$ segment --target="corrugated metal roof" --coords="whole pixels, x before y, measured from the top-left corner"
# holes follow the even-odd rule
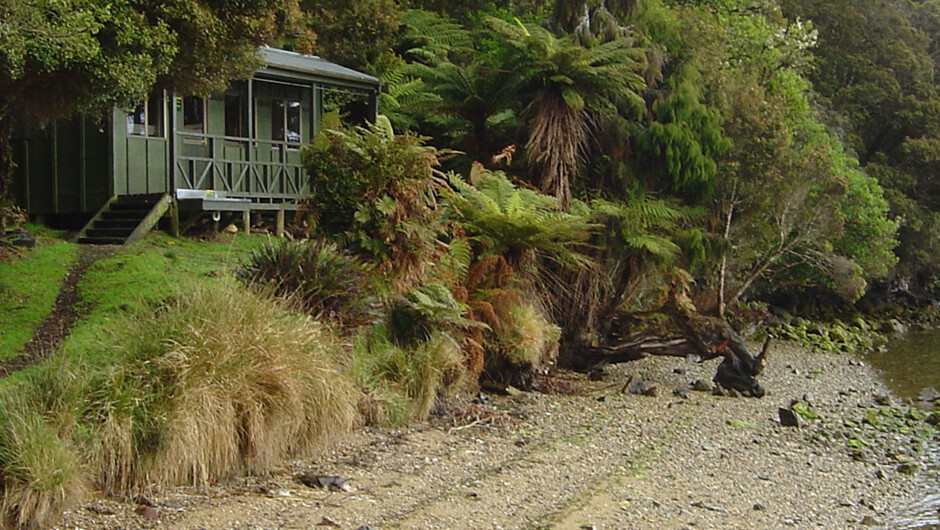
[[[369,75],[325,60],[318,57],[269,47],[260,47],[260,54],[268,67],[309,74],[318,75],[379,86],[382,82],[377,78]]]

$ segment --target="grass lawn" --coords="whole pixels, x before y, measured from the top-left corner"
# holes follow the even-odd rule
[[[49,314],[54,304],[66,273],[77,258],[78,248],[76,244],[45,236],[39,236],[35,248],[26,250],[20,255],[11,255],[6,261],[0,261],[0,361],[16,356],[33,335],[35,330]]]

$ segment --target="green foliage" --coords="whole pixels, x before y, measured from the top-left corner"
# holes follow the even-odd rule
[[[395,41],[403,14],[398,2],[391,0],[360,0],[353,2],[342,0],[301,0],[300,4],[306,16],[306,23],[315,34],[316,43],[309,49],[299,50],[308,53],[312,52],[326,59],[352,68],[368,70],[382,62]]]
[[[649,124],[647,132],[636,140],[640,156],[647,161],[652,160],[662,176],[668,179],[667,189],[682,193],[687,193],[696,198],[708,197],[713,191],[717,168],[716,159],[730,147],[730,141],[723,136],[721,118],[717,110],[704,105],[698,87],[702,81],[696,79],[698,74],[690,67],[686,67],[672,82],[673,88],[666,97],[651,104],[656,120]]]
[[[567,36],[559,38],[544,28],[534,25],[512,24],[496,18],[488,18],[487,24],[500,40],[506,51],[501,67],[518,73],[516,85],[519,96],[532,102],[529,109],[532,117],[526,148],[527,161],[542,191],[555,196],[561,208],[567,211],[571,198],[571,181],[578,175],[579,163],[587,154],[591,139],[600,133],[600,126],[619,115],[636,116],[644,104],[639,92],[645,84],[638,74],[643,68],[643,53],[630,38],[623,37],[594,46],[583,46]]]
[[[456,301],[451,291],[442,283],[430,283],[419,286],[405,296],[400,297],[394,301],[388,312],[387,329],[390,339],[397,344],[404,347],[413,346],[419,342],[427,342],[434,333],[439,331],[448,332],[455,336],[459,336],[461,332],[480,324],[465,317],[469,306]]]
[[[0,260],[0,315],[3,315],[3,325],[0,329],[0,359],[8,359],[17,355],[23,347],[32,337],[35,330],[51,311],[66,273],[76,257],[78,250],[76,245],[39,237],[36,247],[22,254],[12,255],[5,260]]]
[[[455,176],[451,176],[450,183],[455,192],[447,195],[450,216],[461,223],[471,240],[480,246],[479,256],[501,256],[514,265],[531,266],[525,259],[537,256],[570,268],[578,268],[590,264],[589,259],[575,249],[575,245],[585,242],[597,227],[584,216],[560,212],[554,199],[535,191],[513,185],[503,173],[483,170],[471,175],[471,184]]]
[[[848,178],[846,195],[841,202],[841,215],[844,221],[843,233],[834,243],[834,250],[840,254],[850,258],[862,268],[865,278],[883,278],[898,263],[898,258],[892,251],[898,243],[895,238],[898,222],[890,218],[888,204],[876,179],[857,169],[850,169],[843,174]]]
[[[366,415],[374,424],[402,425],[410,421],[425,419],[438,400],[446,397],[449,389],[461,387],[459,383],[463,375],[459,346],[449,334],[435,331],[424,341],[411,347],[398,346],[388,338],[388,332],[384,326],[377,325],[370,328],[363,328],[354,339],[350,370],[354,379],[379,406]]]
[[[669,201],[641,194],[621,203],[614,203],[598,199],[590,203],[590,211],[597,221],[605,227],[603,232],[606,238],[602,243],[609,248],[632,254],[640,253],[647,257],[667,261],[677,258],[681,249],[674,241],[680,222],[689,218],[692,213]]]
[[[435,193],[440,186],[437,174],[438,150],[424,145],[424,138],[409,134],[395,135],[388,120],[382,116],[375,124],[351,131],[329,130],[322,131],[302,153],[314,192],[307,205],[316,218],[318,232],[330,236],[339,237],[353,250],[385,267],[394,266],[395,276],[407,283],[419,280],[430,256],[437,251],[435,241],[440,231]]]
[[[322,240],[273,240],[252,251],[241,272],[243,281],[297,303],[310,315],[335,320],[347,325],[355,325],[372,320],[376,317],[376,301],[369,295],[368,280],[369,268],[336,244]]]

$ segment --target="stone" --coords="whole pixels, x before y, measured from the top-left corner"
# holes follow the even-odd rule
[[[641,376],[637,375],[631,375],[621,389],[621,393],[625,392],[638,395],[644,394],[647,387]]]
[[[230,234],[237,234],[239,231],[238,227],[234,224],[229,223],[226,227],[224,227],[223,231]]]
[[[297,481],[306,486],[316,488],[325,488],[334,491],[349,491],[349,488],[344,478],[339,476],[324,475],[320,475],[312,473],[304,473],[296,477]]]
[[[873,399],[876,404],[882,406],[891,406],[891,400],[890,396],[883,394],[876,394]]]
[[[765,509],[764,505],[758,502],[759,503],[755,503],[752,508],[755,511],[764,511]]]
[[[867,514],[860,522],[861,525],[868,526],[880,526],[881,522],[875,518]]]
[[[931,387],[926,387],[921,390],[919,396],[919,400],[926,403],[931,403],[935,402],[940,401],[940,393],[935,388]]]
[[[674,389],[673,391],[673,395],[683,399],[690,399],[690,394],[688,390],[684,389]]]
[[[800,420],[798,415],[794,411],[789,408],[779,407],[778,412],[779,420],[781,425],[787,427],[800,427]]]
[[[692,390],[704,392],[711,392],[714,388],[711,382],[701,379],[696,379],[691,385]]]

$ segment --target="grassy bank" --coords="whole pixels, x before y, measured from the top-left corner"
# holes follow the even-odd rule
[[[91,488],[118,495],[134,494],[153,486],[183,483],[202,485],[236,474],[265,472],[278,459],[310,453],[336,434],[348,431],[357,420],[360,394],[345,371],[347,348],[342,346],[329,326],[288,309],[285,304],[236,282],[233,272],[264,239],[239,237],[219,242],[180,241],[155,234],[138,244],[118,250],[94,263],[77,286],[83,314],[59,349],[40,363],[0,381],[0,476],[3,490],[0,505],[5,523],[23,527],[46,527]],[[17,317],[15,337],[28,335],[45,316],[76,248],[68,243],[48,242],[0,267],[4,278],[35,273],[49,281],[31,282],[5,297],[4,315]],[[14,355],[25,339],[4,339],[4,351]]]
[[[15,357],[33,335],[34,331],[49,314],[54,304],[66,272],[76,259],[78,250],[76,245],[39,232],[36,247],[22,254],[9,254],[4,261],[0,261],[0,361]]]

